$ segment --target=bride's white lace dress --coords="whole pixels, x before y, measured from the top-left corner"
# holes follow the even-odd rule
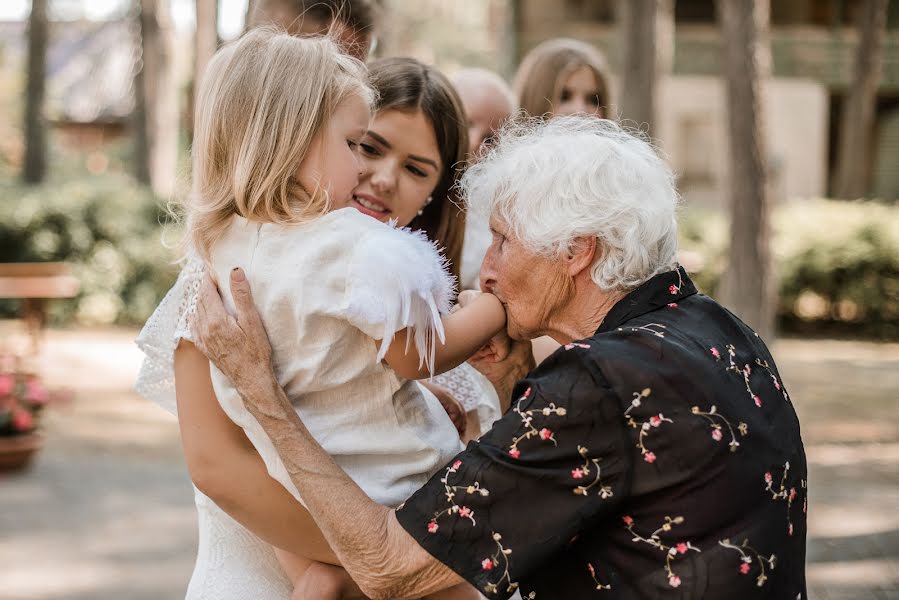
[[[375,360],[376,348],[368,339],[385,327],[396,330],[414,323],[401,323],[403,314],[422,319],[425,327],[434,311],[378,299],[397,295],[397,268],[409,273],[409,264],[429,264],[428,249],[418,246],[419,256],[407,239],[396,238],[400,232],[371,228],[375,220],[338,210],[305,227],[300,241],[294,231],[265,231],[257,225],[238,220],[219,248],[219,260],[213,263],[220,281],[227,281],[227,272],[234,265],[244,266],[272,342],[279,379],[310,431],[357,483],[375,500],[390,507],[398,505],[462,448],[451,425],[434,397],[415,382],[402,380]],[[189,600],[286,600],[292,589],[270,546],[238,523],[199,491],[195,490],[199,529],[198,559],[185,597]],[[137,342],[146,355],[136,386],[141,394],[175,414],[173,355],[179,338],[190,338],[188,321],[205,268],[199,260],[190,260],[141,333]],[[340,336],[307,321],[300,331],[291,313],[279,313],[287,303],[278,286],[283,279],[282,244],[286,242],[315,276],[315,285],[332,292],[315,292],[310,273],[295,276],[289,298],[314,313],[339,304],[351,312],[341,314],[356,326],[340,329]],[[230,383],[213,367],[213,382],[224,411],[243,428],[265,462],[270,474],[301,501],[268,437],[245,408]],[[449,388],[468,411],[477,408],[485,431],[498,415],[498,403],[488,383],[469,366],[464,365],[440,377],[439,383]],[[403,285],[441,285],[439,276],[417,268],[409,277],[399,276]],[[343,252],[352,247],[350,262],[335,259],[335,252]],[[407,288],[402,293],[426,295],[435,291]],[[333,299],[320,296],[340,290]],[[433,341],[422,337],[420,345]],[[288,343],[302,338],[304,344]],[[222,290],[229,305],[228,290]],[[338,386],[340,393],[328,392]]]

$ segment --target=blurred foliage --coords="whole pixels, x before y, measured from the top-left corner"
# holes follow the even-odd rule
[[[0,262],[29,262],[64,261],[72,264],[74,274],[81,282],[81,292],[75,299],[50,302],[50,316],[54,323],[73,321],[91,324],[127,323],[136,324],[144,321],[173,282],[177,274],[174,250],[170,249],[178,235],[173,226],[165,224],[167,218],[162,204],[148,191],[125,175],[108,175],[30,187],[8,180],[0,181]],[[17,301],[5,300],[0,305],[0,316],[14,316],[17,306]]]
[[[773,251],[777,267],[780,295],[778,313],[780,326],[785,333],[863,336],[884,339],[899,339],[899,207],[873,202],[847,202],[816,199],[791,202],[776,208],[773,218]],[[685,209],[680,219],[682,260],[701,290],[713,296],[727,261],[728,221],[720,212]]]

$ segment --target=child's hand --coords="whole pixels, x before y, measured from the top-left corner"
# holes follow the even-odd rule
[[[456,400],[448,389],[444,387],[428,381],[421,381],[420,383],[429,390],[438,400],[446,412],[459,434],[460,438],[465,435],[467,423],[467,418],[465,410],[461,403]]]

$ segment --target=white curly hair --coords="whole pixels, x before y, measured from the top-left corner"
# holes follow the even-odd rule
[[[591,271],[592,279],[602,290],[628,290],[637,287],[655,275],[675,268],[677,259],[677,211],[679,199],[671,169],[640,132],[627,130],[614,121],[584,115],[541,120],[517,120],[503,128],[494,147],[464,174],[459,185],[470,209],[499,219],[508,226],[510,234],[536,254],[553,257],[569,252],[578,238],[595,236],[599,250]]]

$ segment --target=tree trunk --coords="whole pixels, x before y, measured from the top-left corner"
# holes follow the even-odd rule
[[[178,140],[178,92],[172,63],[173,37],[167,0],[134,0],[139,3],[138,18],[140,37],[140,58],[135,78],[135,92],[136,96],[134,120],[135,166],[136,177],[142,182],[150,185],[154,192],[161,197],[170,197],[174,192],[176,179]]]
[[[727,98],[731,216],[729,261],[721,282],[720,298],[724,304],[767,340],[773,337],[777,291],[769,244],[770,232],[770,186],[764,124],[765,111],[764,90],[771,72],[771,53],[768,32],[770,9],[769,0],[717,0],[717,9],[722,31]]]
[[[253,25],[255,21],[254,11],[256,7],[257,1],[255,0],[247,0],[247,6],[245,14],[245,22],[244,31],[249,30]]]
[[[194,77],[195,87],[200,82],[206,66],[218,48],[218,32],[217,25],[218,13],[217,0],[196,0],[196,23]]]
[[[49,30],[47,10],[47,0],[33,0],[29,22],[28,37],[26,104],[24,118],[25,156],[22,177],[26,183],[34,184],[42,182],[46,176],[47,154],[47,136],[45,119],[43,114],[45,91],[46,59]]]
[[[619,9],[620,30],[624,49],[623,70],[623,87],[619,103],[619,113],[622,119],[633,121],[637,126],[647,130],[650,136],[657,134],[657,121],[658,81],[670,72],[673,59],[674,23],[673,0],[621,0],[618,5]]]
[[[833,196],[837,198],[853,199],[865,196],[868,192],[868,180],[870,172],[870,152],[876,104],[876,94],[882,67],[888,0],[863,0],[859,11],[858,34],[858,46],[853,81],[843,102],[839,135],[838,156],[832,190]]]

